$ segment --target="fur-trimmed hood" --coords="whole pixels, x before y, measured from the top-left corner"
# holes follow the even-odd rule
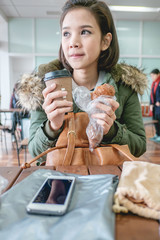
[[[42,92],[45,87],[45,85],[43,81],[44,75],[49,72],[62,69],[63,67],[59,60],[55,60],[47,64],[43,64],[39,66],[38,73],[34,74],[24,74],[19,82],[18,93],[17,91],[19,98],[19,103],[24,109],[29,111],[32,110],[36,110],[36,109],[41,107],[43,102],[43,97]],[[122,63],[121,64],[117,64],[114,68],[112,68],[111,74],[116,83],[117,82],[121,80],[126,84],[126,85],[131,86],[132,89],[138,93],[138,94],[143,95],[145,90],[148,88],[148,81],[146,76],[142,71],[135,67]]]
[[[131,86],[132,89],[138,93],[138,94],[143,95],[145,90],[148,88],[148,80],[146,74],[145,74],[140,70],[137,68],[133,66],[122,63],[120,64],[118,64],[112,69],[111,74],[114,80],[117,82],[121,79],[126,85]]]

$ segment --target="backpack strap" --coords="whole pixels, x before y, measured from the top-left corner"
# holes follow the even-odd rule
[[[67,136],[68,140],[66,152],[62,165],[71,165],[72,160],[75,148],[75,139],[76,135],[75,130],[75,120],[73,111],[68,113],[69,117],[67,120],[68,122],[68,131]]]
[[[21,166],[21,170],[22,169],[30,168],[32,163],[36,161],[40,158],[47,154],[48,153],[52,151],[57,149],[61,149],[67,146],[57,146],[55,147],[50,148],[38,155],[29,162],[27,164],[27,162],[22,164]]]
[[[75,129],[75,123],[74,114],[73,112],[69,112],[68,114],[68,118],[64,121],[67,121],[68,131],[67,138],[68,140],[67,145],[67,149],[66,146],[66,144],[58,146],[53,147],[48,149],[37,156],[30,161],[30,162],[22,164],[21,167],[22,169],[29,168],[30,168],[32,163],[36,161],[43,156],[54,150],[55,150],[59,149],[66,148],[66,153],[65,154],[64,159],[62,163],[61,162],[58,164],[63,165],[71,165],[72,160],[74,152],[75,146],[75,134],[76,136]]]
[[[135,157],[130,153],[129,147],[128,149],[128,145],[124,145],[112,144],[107,144],[107,145],[112,147],[112,148],[117,150],[118,151],[125,157],[125,161],[135,161],[139,159]]]

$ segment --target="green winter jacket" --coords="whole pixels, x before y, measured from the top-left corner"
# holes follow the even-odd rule
[[[106,144],[113,143],[123,145],[127,144],[132,154],[137,157],[141,156],[146,150],[146,137],[142,117],[141,108],[138,96],[138,93],[142,95],[144,91],[147,86],[147,80],[145,75],[141,71],[134,67],[129,66],[124,64],[117,64],[111,72],[112,73],[106,73],[104,81],[114,86],[116,91],[115,97],[119,103],[119,107],[116,111],[116,119],[114,123],[107,134],[103,138],[102,143]],[[42,92],[42,88],[45,88],[41,80],[47,70],[45,69],[44,73],[40,77],[34,76],[30,76],[30,80],[32,87],[32,91],[30,87],[26,90],[25,80],[21,81],[22,83],[19,89],[19,96],[21,103],[24,107],[26,100],[25,98],[27,94],[26,91],[30,92],[31,90],[33,93],[34,86],[40,85],[39,86],[38,92],[33,94],[28,100],[30,103],[30,107],[26,106],[26,109],[31,110],[31,121],[29,135],[29,150],[33,158],[47,149],[54,146],[62,129],[56,132],[50,130],[46,114],[41,107],[43,101],[43,97],[37,101],[36,94],[39,96],[39,92]],[[74,103],[73,110],[75,112],[81,111]],[[25,76],[27,84],[29,83],[28,78],[29,77]],[[45,156],[39,160],[44,161],[46,157]],[[25,84],[25,91],[23,88]]]

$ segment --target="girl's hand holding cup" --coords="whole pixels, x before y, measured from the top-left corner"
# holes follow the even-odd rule
[[[56,71],[45,74],[45,78],[44,79],[46,86],[46,87],[43,91],[44,100],[43,107],[44,110],[47,115],[47,117],[50,122],[50,126],[52,130],[58,130],[62,125],[64,120],[64,116],[66,112],[68,112],[72,111],[73,102],[72,101],[72,79],[68,71],[64,70],[58,70],[60,71]]]

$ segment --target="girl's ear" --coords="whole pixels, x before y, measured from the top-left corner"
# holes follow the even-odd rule
[[[101,50],[104,51],[108,49],[110,45],[112,38],[112,34],[110,33],[108,33],[103,37]]]

